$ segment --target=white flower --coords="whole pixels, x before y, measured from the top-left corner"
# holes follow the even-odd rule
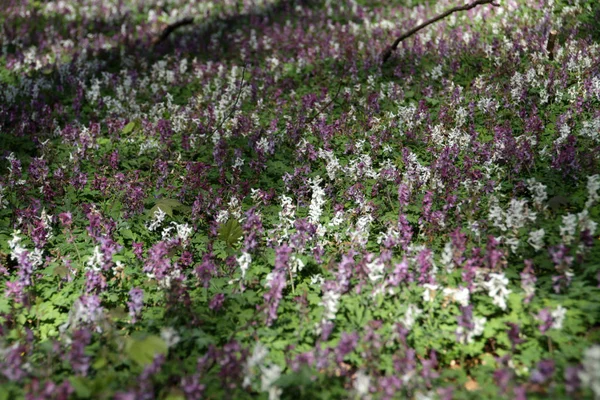
[[[457,336],[459,342],[465,344],[473,342],[473,338],[481,335],[484,331],[485,324],[487,320],[485,317],[474,317],[473,320],[474,326],[472,330],[468,331],[463,327],[459,326],[456,331]]]
[[[416,305],[410,304],[407,309],[403,318],[400,319],[400,321],[404,326],[405,328],[410,330],[416,321],[417,317],[422,314],[422,310],[417,307]]]
[[[371,262],[366,264],[366,267],[369,272],[368,275],[369,279],[374,283],[379,280],[383,278],[384,265],[379,258],[377,258]]]
[[[529,238],[527,242],[529,244],[537,251],[539,251],[544,245],[543,238],[545,234],[545,232],[543,228],[536,231],[531,231],[529,234]]]
[[[506,299],[508,295],[511,291],[505,287],[510,283],[503,273],[491,273],[489,281],[482,283],[488,290],[488,295],[493,298],[493,303],[499,307],[504,310],[506,309]]]
[[[424,393],[420,391],[417,391],[415,394],[415,400],[432,400],[436,398],[434,391],[429,391]]]
[[[335,291],[332,290],[324,292],[324,293],[320,304],[325,307],[323,319],[327,320],[334,320],[338,309],[341,294]]]
[[[102,262],[103,254],[101,253],[98,245],[96,245],[93,251],[93,253],[90,257],[86,263],[86,265],[85,269],[87,270],[91,270],[95,272],[99,272],[102,268]]]
[[[533,193],[533,197],[534,203],[539,207],[543,207],[547,197],[546,189],[546,185],[536,181],[535,178],[531,178],[526,181],[529,191]]]
[[[325,192],[319,185],[323,180],[318,176],[313,179],[309,180],[310,185],[312,190],[312,197],[311,202],[309,208],[309,221],[314,224],[318,224],[322,213],[322,208],[325,203]]]
[[[527,206],[527,200],[518,200],[513,198],[510,202],[509,208],[507,210],[505,215],[506,219],[506,224],[508,228],[518,229],[524,226],[527,220],[535,221],[536,217],[536,213],[529,210]]]
[[[563,323],[566,315],[567,309],[559,305],[555,310],[551,312],[551,315],[553,319],[553,324],[552,322],[551,328],[556,329],[562,329]]]
[[[305,264],[304,263],[297,255],[293,254],[290,258],[292,271],[295,274],[303,269]]]
[[[438,285],[430,284],[425,284],[421,285],[425,288],[425,290],[422,295],[425,302],[431,302],[434,300],[436,291],[437,290],[439,286]]]
[[[170,348],[175,345],[179,342],[181,338],[180,337],[175,329],[171,327],[164,327],[163,329],[162,327],[160,334],[161,338],[165,341],[166,345]]]
[[[177,235],[179,239],[183,242],[186,242],[189,237],[190,237],[192,232],[192,228],[186,223],[180,224],[173,222],[177,230]]]
[[[220,210],[216,218],[216,222],[220,224],[223,223],[224,223],[229,219],[229,215],[230,215],[228,210]]]
[[[255,368],[260,367],[263,363],[265,359],[268,354],[268,350],[266,346],[265,346],[259,342],[257,342],[254,347],[253,352],[247,360],[244,368],[244,372],[245,376],[242,384],[244,388],[250,386],[251,382],[255,375]]]
[[[269,353],[268,348],[258,341],[254,346],[252,355],[247,359],[247,365],[250,369],[263,363],[264,360]]]
[[[324,149],[319,149],[318,156],[323,159],[327,162],[326,169],[328,176],[331,181],[335,180],[336,172],[341,170],[341,166],[338,160],[332,151],[322,150]]]
[[[445,268],[448,273],[451,273],[454,268],[453,261],[453,252],[452,243],[450,241],[446,242],[446,243],[442,252],[440,261]]]
[[[573,241],[575,233],[577,226],[577,215],[568,213],[570,214],[562,216],[562,224],[559,229],[560,229],[560,234],[562,237],[564,244],[569,245]]]
[[[579,372],[579,377],[583,385],[590,388],[594,394],[596,400],[600,399],[600,345],[594,345],[584,351],[583,361],[582,362],[583,370]]]
[[[588,191],[588,199],[585,205],[586,209],[590,207],[595,202],[600,201],[600,195],[597,193],[600,188],[600,174],[596,174],[588,177],[587,189]]]
[[[315,285],[316,284],[321,285],[324,281],[323,277],[319,274],[317,274],[312,276],[311,277],[311,285]]]
[[[148,231],[153,231],[162,224],[166,216],[166,214],[159,206],[155,212],[154,211],[153,218],[147,226]]]
[[[247,271],[249,267],[252,260],[251,256],[250,254],[246,252],[242,252],[242,253],[236,260],[240,266],[240,268],[242,272],[242,277],[240,278],[244,279]]]
[[[362,399],[369,394],[369,391],[371,379],[369,375],[368,375],[362,370],[358,370],[355,375],[355,379],[353,383],[353,388],[358,396]]]
[[[465,307],[469,305],[470,294],[468,288],[454,289],[456,288],[445,288],[443,291],[444,296],[449,297],[454,301]]]
[[[275,364],[268,366],[263,366],[261,369],[262,374],[261,377],[261,390],[264,392],[268,392],[269,396],[269,400],[276,400],[280,398],[282,391],[279,387],[274,386],[274,382],[278,380],[281,375],[282,368]]]

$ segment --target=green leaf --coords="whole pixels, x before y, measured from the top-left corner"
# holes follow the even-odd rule
[[[308,367],[304,366],[301,370],[296,373],[290,373],[282,376],[273,384],[279,387],[284,388],[292,386],[306,387],[312,383],[312,375],[311,371]]]
[[[89,380],[83,377],[73,376],[68,379],[70,383],[78,397],[83,398],[89,398],[92,393],[90,387],[91,386]]]
[[[96,359],[96,360],[92,365],[92,367],[96,370],[98,370],[102,368],[107,365],[107,361],[105,357],[100,357]]]
[[[243,233],[242,227],[236,219],[230,218],[226,223],[221,225],[218,231],[219,233],[219,239],[225,242],[230,248],[242,237]]]
[[[135,123],[133,120],[131,123],[130,121],[127,125],[126,124],[122,130],[123,135],[124,134],[127,134],[131,132],[132,132],[135,127]]]
[[[163,198],[156,201],[155,205],[149,210],[150,217],[154,216],[154,214],[159,208],[165,213],[171,217],[173,217],[173,210],[183,205],[178,200],[174,199]]]
[[[158,336],[154,335],[150,335],[140,340],[136,340],[132,339],[128,344],[127,349],[128,357],[139,365],[143,367],[153,362],[155,355],[161,354],[166,355],[168,351],[168,347],[165,341]]]

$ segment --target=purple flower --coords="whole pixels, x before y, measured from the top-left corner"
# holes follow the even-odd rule
[[[350,334],[344,332],[341,336],[340,340],[337,346],[334,351],[335,357],[338,364],[342,362],[345,356],[353,351],[356,347],[358,343],[359,337],[358,333],[354,332]]]
[[[195,272],[205,288],[209,287],[211,278],[217,275],[217,267],[212,259],[212,254],[208,253],[203,256],[203,262],[196,267]]]
[[[535,284],[537,280],[533,268],[533,262],[530,260],[524,260],[526,266],[524,270],[520,273],[521,281],[521,286],[526,294],[524,301],[527,305],[530,302],[534,295],[535,291]]]
[[[24,378],[27,374],[24,368],[25,367],[23,357],[26,352],[26,346],[18,343],[15,343],[2,351],[5,353],[0,361],[0,371],[8,380],[17,382]]]
[[[213,311],[219,311],[223,306],[223,304],[225,300],[225,295],[222,293],[216,293],[218,294],[214,295],[209,304],[209,309]]]
[[[90,365],[90,357],[85,355],[84,351],[86,346],[91,342],[91,333],[86,329],[78,329],[73,332],[71,347],[71,349],[67,357],[68,361],[69,361],[74,372],[79,375],[86,376]]]
[[[102,273],[90,270],[86,272],[85,287],[86,293],[99,293],[105,290],[107,286],[106,279]]]
[[[581,383],[579,376],[582,369],[581,366],[570,366],[565,369],[564,375],[566,390],[568,394],[572,394],[580,389]]]
[[[199,400],[204,398],[204,391],[206,387],[205,385],[199,382],[200,378],[200,374],[194,374],[194,375],[183,377],[181,381],[181,387],[185,395],[187,400]]]
[[[23,301],[24,299],[23,285],[21,282],[17,281],[12,282],[10,281],[6,281],[5,286],[6,286],[5,295],[7,298],[13,297],[15,301],[19,303]]]
[[[150,274],[155,278],[159,280],[163,279],[170,272],[171,266],[171,261],[169,255],[170,245],[164,241],[160,241],[153,245],[148,252],[148,256],[143,268],[143,272]]]
[[[540,310],[536,316],[536,317],[541,323],[538,328],[542,334],[545,334],[551,327],[553,323],[553,317],[552,317],[550,309],[546,308]]]
[[[513,379],[513,375],[512,371],[508,368],[500,368],[495,371],[493,375],[494,380],[496,384],[499,388],[502,394],[506,393],[508,389],[508,386]]]
[[[544,384],[551,378],[554,373],[555,369],[555,364],[554,360],[546,359],[548,360],[543,360],[539,362],[536,368],[531,372],[530,379],[532,383],[540,384]]]
[[[133,251],[134,255],[140,260],[143,260],[143,243],[139,242],[134,242],[132,243]]]
[[[135,323],[143,307],[143,296],[144,294],[142,289],[136,288],[132,288],[129,293],[130,298],[130,302],[127,303],[129,310],[129,314],[131,317],[131,323]]]
[[[401,211],[405,206],[409,204],[410,196],[410,191],[407,185],[403,184],[400,184],[398,188],[398,199]]]
[[[65,213],[60,213],[58,216],[61,223],[64,227],[69,228],[71,228],[70,227],[72,223],[72,214],[69,212],[63,212]]]
[[[519,337],[520,335],[520,330],[518,325],[513,323],[507,322],[508,327],[509,325],[508,335],[509,339],[511,342],[512,347],[512,351],[514,351],[516,346],[517,345],[523,343],[525,340]]]
[[[266,310],[267,316],[266,325],[269,326],[277,319],[277,310],[279,303],[283,297],[282,293],[283,289],[286,285],[286,274],[284,270],[276,270],[271,273],[271,279],[268,283],[269,291],[263,295],[266,306]]]

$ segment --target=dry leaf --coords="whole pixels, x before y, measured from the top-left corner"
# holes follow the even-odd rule
[[[479,386],[477,382],[471,378],[469,376],[469,380],[465,383],[464,387],[469,391],[475,391],[479,389]]]

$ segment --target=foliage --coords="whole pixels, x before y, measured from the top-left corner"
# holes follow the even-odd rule
[[[1,16],[0,87],[0,398],[112,399],[293,398],[598,398],[600,383],[600,288],[600,168],[600,49],[592,22],[598,7],[591,1],[503,2],[500,7],[483,7],[443,20],[405,41],[384,67],[377,58],[394,37],[454,4],[449,1],[379,1],[245,2],[170,1],[158,7],[155,2],[119,1],[49,2],[10,0]],[[174,32],[164,42],[153,45],[165,26],[185,14],[197,22]],[[552,61],[545,52],[550,30],[560,32]]]

